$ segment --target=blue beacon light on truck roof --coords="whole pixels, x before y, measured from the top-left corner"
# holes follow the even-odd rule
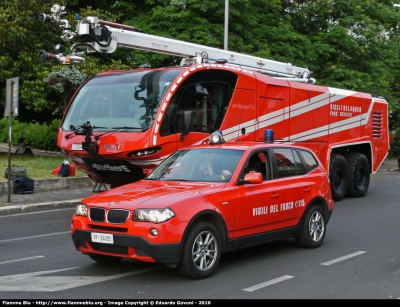
[[[271,129],[266,129],[265,134],[264,142],[265,141],[267,143],[273,143],[274,141],[274,131]]]

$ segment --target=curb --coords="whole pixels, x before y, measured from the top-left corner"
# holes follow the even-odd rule
[[[8,182],[0,182],[0,196],[4,198],[10,193],[13,199],[11,203],[0,201],[0,217],[6,215],[31,212],[47,210],[70,208],[74,207],[84,198],[93,192],[95,184],[89,177],[58,177],[60,178],[48,179],[35,179],[34,188],[34,193],[30,198],[30,194],[20,195],[13,193],[13,185],[11,182],[12,190],[8,191]],[[59,196],[52,200],[54,193],[60,193],[66,197],[64,198]],[[41,196],[38,199],[36,194]]]
[[[79,188],[94,187],[95,183],[88,177],[62,177],[64,178],[38,179],[34,179],[34,192],[43,192],[64,189],[74,189]],[[8,194],[8,181],[6,182],[0,182],[0,194]],[[13,191],[13,184],[11,180],[11,191]]]

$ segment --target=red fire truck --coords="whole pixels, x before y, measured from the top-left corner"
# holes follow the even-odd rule
[[[388,102],[381,97],[374,97],[367,93],[316,85],[309,69],[275,61],[142,33],[133,27],[100,20],[95,16],[76,20],[76,30],[72,30],[67,20],[60,17],[66,13],[65,7],[54,5],[50,15],[42,14],[39,19],[60,27],[63,41],[70,41],[76,38],[84,38],[87,43],[74,43],[67,55],[63,45],[56,45],[56,53],[40,52],[39,57],[40,61],[54,61],[60,64],[76,65],[85,63],[84,55],[92,52],[111,53],[118,47],[132,48],[182,57],[180,65],[175,67],[151,68],[147,65],[135,70],[102,72],[88,79],[73,96],[63,117],[58,136],[57,144],[70,159],[95,182],[109,184],[113,187],[139,180],[145,176],[177,149],[187,145],[205,143],[213,131],[220,130],[226,140],[263,142],[266,130],[273,130],[275,142],[303,145],[316,153],[329,174],[334,200],[342,200],[345,196],[360,197],[365,195],[369,186],[370,175],[376,172],[389,152],[388,113]]]

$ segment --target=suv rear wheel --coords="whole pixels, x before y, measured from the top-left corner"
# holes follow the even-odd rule
[[[326,218],[324,213],[320,206],[316,205],[312,205],[312,207],[307,211],[302,228],[301,234],[295,238],[298,245],[302,247],[310,248],[314,248],[319,247],[322,243],[324,239],[326,231],[325,232],[326,222]]]

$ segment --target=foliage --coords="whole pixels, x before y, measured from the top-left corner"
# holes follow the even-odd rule
[[[53,93],[62,95],[62,99],[61,99],[53,113],[62,115],[70,99],[78,88],[85,80],[85,75],[75,68],[71,67],[72,68],[63,68],[59,71],[55,71],[49,74],[45,81],[47,83],[48,93],[49,97]],[[56,102],[53,104],[56,105]]]
[[[391,147],[390,156],[396,158],[400,158],[400,127],[396,129],[393,134],[395,135],[391,144],[390,145]]]
[[[316,55],[311,64],[317,75],[318,84],[326,84],[330,86],[372,93],[375,92],[384,97],[389,101],[391,109],[398,109],[399,96],[394,94],[398,91],[398,75],[399,53],[398,22],[400,15],[393,6],[392,1],[360,0],[353,0],[349,6],[348,1],[340,0],[336,1],[320,0],[307,1],[283,1],[289,12],[295,31],[303,34],[310,38],[313,44]]]
[[[50,123],[54,119],[60,119],[62,115],[62,109],[71,97],[74,89],[72,85],[76,86],[69,78],[65,78],[63,83],[64,91],[57,93],[52,90],[50,92],[46,82],[53,71],[61,71],[66,68],[51,62],[40,63],[37,56],[42,49],[53,53],[53,48],[59,41],[60,31],[50,24],[40,22],[38,17],[40,13],[50,14],[50,9],[56,2],[48,0],[38,0],[34,1],[22,0],[3,0],[0,9],[0,44],[1,48],[0,63],[0,91],[2,99],[0,105],[4,108],[6,86],[6,79],[19,76],[20,80],[19,89],[20,87],[19,100],[20,110],[19,119],[24,122]],[[81,70],[82,76],[88,76],[105,69],[126,68],[126,65],[119,65],[120,61],[111,59],[104,63],[97,59],[93,59],[86,69],[87,73]],[[79,1],[68,1],[73,8]],[[73,18],[70,23],[75,26]],[[91,13],[99,12],[87,10]],[[72,18],[73,14],[67,18]]]
[[[46,43],[56,42],[58,37],[48,31],[42,31],[43,28],[38,19],[39,13],[50,5],[50,0],[44,0],[30,1],[26,0],[3,0],[0,9],[0,44],[1,48],[0,65],[0,83],[4,86],[0,87],[1,97],[5,98],[5,86],[7,78],[20,77],[20,118],[24,121],[29,121],[31,117],[36,117],[40,120],[47,116],[47,103],[43,97],[44,91],[44,87],[43,78],[50,73],[52,68],[47,69],[43,69],[38,60],[38,54],[39,50],[44,49]],[[3,107],[5,99],[2,99],[1,104]],[[38,109],[35,105],[39,105]]]
[[[58,131],[60,124],[60,120],[57,119],[52,121],[50,124],[43,124],[36,122],[28,123],[20,122],[13,117],[11,125],[12,131],[11,143],[14,147],[19,145],[19,140],[21,136],[25,138],[25,143],[31,145],[35,149],[45,150],[50,151],[60,151],[56,143]],[[8,129],[9,125],[8,118],[2,118],[0,121],[0,142],[7,143],[9,142],[8,137]]]

